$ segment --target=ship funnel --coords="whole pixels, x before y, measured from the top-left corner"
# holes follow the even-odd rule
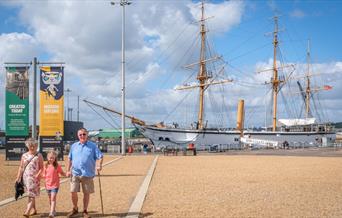
[[[237,114],[237,130],[240,130],[241,134],[241,136],[244,128],[244,100],[240,99],[242,100],[239,100]]]

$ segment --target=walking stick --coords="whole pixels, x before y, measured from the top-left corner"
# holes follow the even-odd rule
[[[100,173],[98,170],[98,177],[99,185],[100,193],[101,207],[102,214],[104,214],[103,204],[102,193],[101,182],[100,177]]]

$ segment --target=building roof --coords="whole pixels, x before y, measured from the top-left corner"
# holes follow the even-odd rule
[[[105,133],[103,132],[108,133],[106,132],[110,133],[114,133],[118,132],[121,133],[121,129],[103,129],[99,132],[101,133]],[[125,128],[125,133],[131,133],[136,131],[136,129],[134,128],[127,128],[126,130]]]
[[[102,138],[120,138],[121,136],[121,129],[104,129],[99,132],[98,136]],[[137,132],[137,130],[135,128],[125,129],[125,136],[130,137],[134,137],[134,136]]]

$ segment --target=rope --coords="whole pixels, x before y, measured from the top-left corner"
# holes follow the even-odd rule
[[[162,50],[160,54],[157,59],[158,60],[162,57],[163,53],[169,50],[169,49],[180,37],[190,25],[188,24],[189,25],[185,25],[184,29],[180,32],[172,42],[168,45],[166,49]],[[129,60],[127,60],[127,67],[132,66],[130,65],[136,66],[140,66],[140,62],[141,63],[145,62],[146,57],[145,60],[143,57],[141,60],[140,58],[138,62],[134,62],[130,61],[133,60],[137,60],[137,58],[135,58],[139,55],[137,54],[132,58],[131,59],[131,60]],[[169,28],[167,33],[169,33],[172,29],[173,28]],[[177,21],[175,20],[173,24]]]
[[[246,52],[234,57],[228,60],[231,62],[233,62],[233,61],[249,54],[257,51],[270,45],[268,44],[270,43],[267,43],[261,46],[250,50]]]
[[[317,119],[318,117],[319,122],[323,122],[322,121],[319,111],[317,109],[316,101],[313,101],[313,105],[316,113]],[[320,105],[319,97],[318,99],[318,95],[319,94],[315,95],[317,99],[317,100],[319,103]]]
[[[182,61],[184,61],[184,57],[189,53],[192,48],[193,50],[195,43],[199,40],[199,36],[197,33],[197,36],[195,40],[193,40],[193,43],[191,45],[182,57],[181,56],[178,62],[171,70],[171,72],[176,72],[176,68],[179,66]],[[171,79],[175,74],[173,73],[171,74],[169,74],[169,76],[165,78],[165,79],[161,84],[159,87],[160,88],[164,87],[164,86],[166,83],[167,82],[171,80]]]
[[[211,108],[218,108],[218,105],[213,94],[211,90],[208,90],[208,95],[211,106]],[[219,122],[222,122],[222,119],[220,119],[219,115],[215,113],[215,123],[221,124],[223,124]]]
[[[106,119],[99,113],[88,103],[86,104],[96,113],[105,121],[112,127],[115,128],[115,126],[114,126]]]
[[[249,87],[254,87],[258,86],[265,85],[264,83],[255,83],[245,82],[241,80],[234,79],[234,83],[239,84],[239,83],[247,85],[252,85]],[[237,71],[241,74],[244,74],[248,75],[248,74],[242,71],[236,67],[232,65],[227,62],[223,62],[226,64],[230,67]]]
[[[112,117],[109,113],[109,111],[108,111],[104,109],[103,109],[105,113],[106,113],[108,117],[110,117],[114,124],[118,127],[120,127],[120,125],[118,125],[118,123],[114,120],[113,115]]]
[[[188,92],[186,96],[170,111],[170,113],[163,119],[163,123],[168,117],[170,117],[171,114],[177,109],[180,104],[182,104],[187,97],[191,92]]]

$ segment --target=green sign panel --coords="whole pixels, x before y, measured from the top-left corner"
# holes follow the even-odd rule
[[[29,136],[29,86],[28,67],[7,67],[6,82],[6,105],[5,103],[6,111],[6,136]]]

